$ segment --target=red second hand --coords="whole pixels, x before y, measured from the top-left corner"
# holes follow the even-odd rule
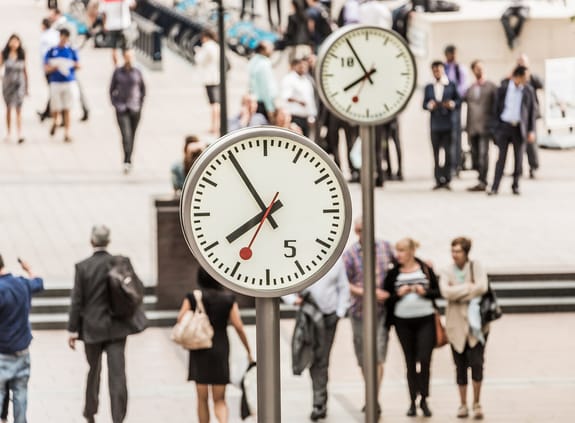
[[[372,72],[374,68],[374,64],[372,64],[372,69],[365,75],[360,84],[359,89],[357,93],[352,99],[353,102],[356,103],[359,101],[359,95],[361,92],[363,88],[365,81],[368,77],[368,75]]]
[[[240,257],[244,260],[249,260],[252,256],[252,252],[251,247],[257,236],[263,224],[267,218],[270,212],[273,205],[276,201],[278,196],[279,196],[279,192],[276,192],[275,196],[267,208],[262,219],[261,220],[250,242],[247,247],[242,247],[239,253]]]

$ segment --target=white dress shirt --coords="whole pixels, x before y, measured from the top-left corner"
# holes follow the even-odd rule
[[[292,116],[307,117],[315,117],[317,113],[315,101],[314,88],[312,83],[306,75],[299,75],[296,71],[291,71],[282,79],[281,88],[281,97],[285,104],[285,108]],[[288,99],[292,99],[297,101],[288,101]],[[301,101],[304,105],[300,104]]]
[[[367,25],[371,25],[391,30],[393,21],[392,19],[392,15],[388,7],[380,1],[376,0],[369,0],[360,4],[359,9],[360,23]]]
[[[204,43],[196,50],[194,58],[196,63],[201,71],[203,85],[219,85],[220,82],[219,77],[220,73],[219,64],[219,51],[220,51],[218,43],[213,40],[209,40]]]
[[[521,119],[521,107],[523,95],[523,87],[521,86],[518,87],[514,82],[510,80],[507,89],[505,99],[504,108],[502,113],[500,117],[502,121],[514,124],[518,123]]]
[[[309,287],[304,290],[302,294],[309,292],[313,300],[323,314],[331,314],[335,312],[339,318],[345,317],[350,304],[350,297],[349,284],[345,267],[341,257],[325,276]],[[293,305],[298,297],[297,293],[281,297],[285,303]]]

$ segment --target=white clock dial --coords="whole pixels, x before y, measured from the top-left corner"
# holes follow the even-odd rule
[[[197,161],[186,180],[182,196],[181,215],[185,237],[196,259],[218,280],[229,288],[247,295],[274,297],[301,290],[325,274],[341,254],[348,237],[351,218],[351,202],[346,183],[331,158],[311,141],[289,131],[267,127],[237,131],[224,137],[209,148]]]
[[[377,27],[353,25],[347,26],[332,34],[324,43],[318,55],[318,65],[316,69],[316,78],[322,100],[331,111],[342,118],[353,123],[373,125],[389,121],[406,106],[414,90],[417,78],[415,61],[411,52],[404,40],[396,32]]]

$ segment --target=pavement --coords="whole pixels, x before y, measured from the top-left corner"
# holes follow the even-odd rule
[[[133,173],[123,176],[119,135],[107,90],[113,68],[109,51],[86,48],[80,52],[82,70],[78,73],[91,106],[90,121],[80,124],[81,109],[73,111],[72,144],[62,143],[63,133],[50,138],[48,124],[39,124],[36,112],[44,107],[47,95],[38,53],[40,20],[44,15],[44,3],[27,0],[1,0],[0,5],[0,40],[6,40],[13,31],[21,35],[28,50],[31,93],[24,106],[25,144],[0,141],[0,250],[9,269],[17,270],[16,257],[26,258],[46,281],[46,287],[72,287],[74,263],[90,255],[89,232],[93,223],[104,222],[112,228],[112,251],[130,255],[145,284],[155,285],[155,237],[153,197],[171,195],[169,166],[180,157],[184,135],[195,134],[208,140],[209,113],[203,88],[194,67],[165,49],[163,72],[144,71],[148,94],[137,139]],[[432,192],[432,158],[428,132],[428,117],[421,109],[421,93],[418,89],[400,122],[404,154],[404,182],[390,182],[376,192],[376,235],[394,241],[408,235],[421,241],[420,255],[439,265],[449,262],[449,241],[462,233],[474,239],[473,257],[480,260],[493,272],[539,272],[574,271],[572,238],[575,228],[572,209],[575,205],[574,151],[541,150],[541,167],[536,180],[522,180],[522,196],[511,196],[509,178],[504,179],[498,198],[464,191],[476,178],[469,171],[453,182],[453,192]],[[488,422],[570,422],[574,421],[575,367],[571,364],[575,341],[569,332],[575,325],[574,314],[508,315],[494,325],[487,350],[484,407]],[[141,423],[195,421],[194,385],[186,383],[186,355],[170,341],[167,329],[151,329],[129,340],[128,363],[131,398],[128,422]],[[30,400],[30,422],[80,422],[84,379],[87,369],[81,350],[74,354],[66,349],[64,332],[35,332]],[[332,358],[328,422],[362,422],[363,387],[352,349],[349,322],[340,323]],[[436,422],[456,421],[457,394],[450,354],[446,347],[434,354],[431,408]],[[392,335],[384,385],[380,396],[384,421],[403,422],[408,403],[403,364],[397,341]],[[281,360],[283,421],[290,423],[306,421],[311,405],[309,377],[291,377],[289,360]],[[229,115],[237,114],[241,95],[247,90],[246,60],[230,55],[232,69],[229,74]],[[288,357],[293,322],[284,320],[281,327],[282,357]],[[229,388],[230,422],[238,421],[239,391]],[[351,185],[355,217],[361,213],[360,186]],[[107,398],[102,395],[102,422],[110,422]],[[255,342],[255,327],[247,327],[251,343]]]

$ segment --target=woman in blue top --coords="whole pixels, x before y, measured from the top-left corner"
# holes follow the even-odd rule
[[[425,417],[431,417],[432,413],[427,404],[426,400],[429,395],[429,388],[431,357],[436,340],[434,315],[435,311],[434,299],[440,296],[438,281],[431,267],[426,264],[415,256],[415,252],[419,245],[415,240],[408,238],[404,238],[396,243],[396,256],[397,264],[387,275],[384,282],[384,290],[390,293],[390,297],[387,301],[388,314],[386,324],[394,325],[404,353],[407,370],[407,377],[411,402],[407,415],[411,417],[416,416],[416,398],[420,395],[420,407]],[[421,366],[417,372],[417,362]]]
[[[7,140],[11,137],[12,120],[11,119],[13,109],[16,113],[16,127],[18,143],[23,143],[24,139],[22,135],[22,127],[21,110],[24,98],[28,93],[28,77],[27,73],[25,52],[22,46],[22,42],[18,35],[14,34],[10,37],[0,56],[0,67],[4,66],[4,76],[2,82],[2,92],[6,107]]]

